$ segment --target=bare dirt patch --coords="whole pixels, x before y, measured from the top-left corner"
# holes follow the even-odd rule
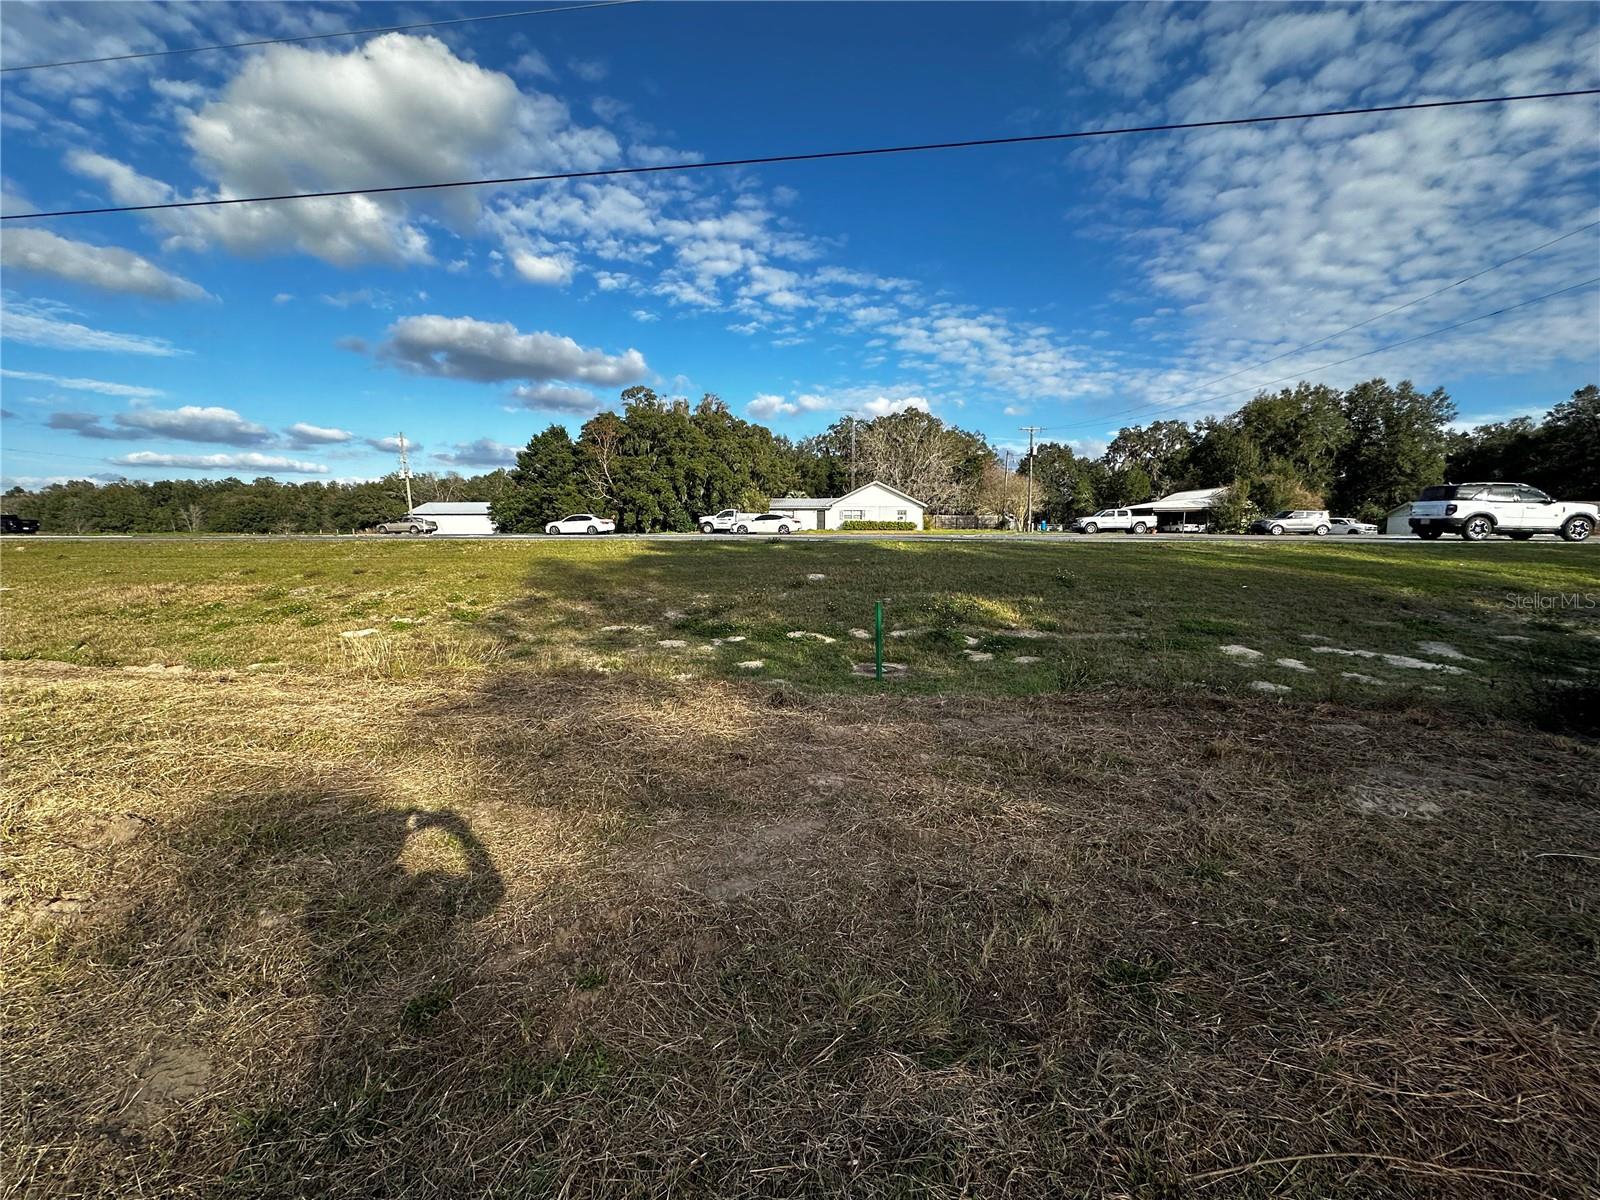
[[[133,1067],[133,1078],[123,1098],[122,1116],[127,1123],[136,1129],[148,1129],[179,1109],[206,1094],[215,1072],[209,1058],[194,1046],[174,1045],[147,1052]]]

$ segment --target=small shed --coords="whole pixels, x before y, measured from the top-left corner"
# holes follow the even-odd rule
[[[485,536],[494,534],[496,530],[491,518],[489,502],[429,502],[417,506],[407,515],[434,521],[438,527],[434,536]]]
[[[793,514],[805,529],[839,529],[847,521],[889,521],[910,522],[921,529],[926,505],[904,492],[879,481],[873,481],[837,498],[789,497],[773,499],[769,511]]]
[[[1411,535],[1413,532],[1408,523],[1412,510],[1412,502],[1406,502],[1389,511],[1380,523],[1380,533],[1389,534]]]

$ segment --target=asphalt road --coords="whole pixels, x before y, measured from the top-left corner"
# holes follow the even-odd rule
[[[1350,535],[1316,538],[1312,535],[1176,534],[1099,534],[987,532],[846,533],[810,531],[790,536],[809,541],[913,540],[951,543],[992,542],[1090,547],[1095,546],[1179,542],[1221,542],[1278,545],[1310,541],[1327,543],[1378,544],[1389,546],[1456,546],[1468,550],[1480,545],[1513,544],[1509,538],[1492,538],[1478,544],[1452,535],[1431,542],[1409,535]],[[413,542],[603,540],[713,542],[761,540],[773,535],[659,533],[651,534],[548,535],[544,534],[468,535],[289,534],[283,535],[219,534],[116,535],[68,535],[56,534],[10,535],[3,538],[6,543],[47,542],[197,542],[358,541]],[[1526,544],[1570,545],[1555,535],[1538,535]],[[1584,544],[1600,546],[1600,536]]]

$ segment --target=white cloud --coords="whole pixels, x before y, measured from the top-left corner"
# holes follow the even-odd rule
[[[1589,232],[1391,316],[1205,390],[1196,386],[1355,324],[1594,220],[1593,180],[1600,164],[1592,100],[1569,99],[1197,132],[1183,137],[1109,140],[1074,151],[1075,163],[1109,181],[1100,202],[1073,215],[1105,238],[1121,236],[1145,275],[1144,292],[1175,355],[1167,368],[1122,371],[1122,390],[1146,401],[1172,399],[1194,417],[1213,393],[1224,410],[1260,385],[1566,286],[1595,273],[1596,237]],[[1099,89],[1108,104],[1128,106],[1138,123],[1431,99],[1430,81],[1448,79],[1450,96],[1542,92],[1591,75],[1600,51],[1600,27],[1578,6],[1353,5],[1300,11],[1279,6],[1126,7],[1091,27],[1062,23],[1056,36],[1065,76]],[[1592,295],[1569,296],[1351,363],[1315,378],[1336,385],[1377,374],[1450,380],[1477,371],[1512,373],[1567,362],[1592,364],[1600,312]]]
[[[552,79],[555,74],[542,54],[536,50],[530,49],[522,54],[510,68],[513,74],[537,78]]]
[[[766,420],[779,416],[796,415],[800,410],[798,406],[790,402],[783,396],[771,394],[759,394],[747,406],[747,411],[757,419]]]
[[[904,397],[896,399],[880,396],[866,402],[857,411],[868,417],[874,417],[912,410],[930,412],[929,402],[921,396]]]
[[[126,248],[96,245],[63,238],[42,228],[21,227],[7,230],[0,237],[0,264],[11,269],[32,272],[107,291],[143,296],[163,300],[215,299],[201,286],[165,270]]]
[[[347,443],[355,437],[354,433],[335,427],[325,427],[303,422],[296,422],[284,430],[298,449],[314,445]]]
[[[633,348],[615,356],[581,346],[571,338],[545,332],[522,333],[509,323],[491,323],[469,318],[428,315],[404,318],[390,325],[385,342],[376,349],[379,358],[409,373],[484,382],[569,380],[612,387],[633,382],[645,375],[647,368],[643,355]]]
[[[79,323],[60,319],[63,310],[58,306],[26,301],[5,306],[0,326],[0,337],[19,342],[50,348],[136,354],[152,356],[169,357],[184,353],[163,338],[98,330]]]
[[[603,81],[609,73],[609,66],[601,59],[579,59],[575,58],[569,61],[569,68],[580,80],[593,83]]]
[[[183,406],[172,410],[140,408],[114,414],[108,425],[96,414],[77,412],[54,412],[46,423],[49,428],[73,432],[85,438],[108,440],[159,438],[240,446],[260,445],[273,441],[273,436],[265,427],[246,420],[233,410],[220,407]]]
[[[63,377],[50,374],[0,368],[0,376],[45,383],[68,390],[87,391],[106,395],[131,398],[155,398],[164,394],[158,389],[85,378]]]
[[[263,426],[246,420],[233,410],[217,406],[198,406],[186,405],[173,410],[140,409],[116,415],[115,420],[126,427],[143,430],[155,435],[184,440],[242,445],[258,444],[272,440],[272,434]]]
[[[659,321],[659,315],[644,309],[636,309],[631,312],[632,319],[641,323],[653,323]]]
[[[759,394],[747,407],[748,412],[759,419],[796,415],[802,413],[839,413],[871,418],[909,410],[931,411],[930,400],[905,389],[887,390],[867,386],[801,393],[792,400],[777,394]]]
[[[436,453],[433,458],[453,465],[499,467],[514,465],[518,451],[518,447],[507,445],[485,437],[468,443],[456,443],[451,451]]]
[[[188,441],[220,443],[239,446],[258,445],[274,440],[268,428],[242,418],[236,411],[224,407],[187,405],[171,410],[141,408],[114,415],[113,420],[120,426],[150,435]]]
[[[335,293],[323,293],[317,298],[323,303],[335,308],[346,309],[353,307],[369,307],[386,309],[394,307],[388,293],[368,287],[364,288],[346,290]]]
[[[398,453],[401,447],[400,437],[396,436],[369,438],[365,439],[366,444],[373,449],[386,453]],[[406,450],[410,453],[419,453],[423,448],[423,444],[407,438],[405,445]]]
[[[592,393],[583,389],[551,384],[521,386],[514,389],[511,394],[521,406],[535,411],[558,412],[580,415],[588,415],[598,411],[602,402]]]
[[[512,252],[512,263],[519,276],[527,282],[543,285],[563,286],[571,282],[574,269],[572,261],[566,257],[558,255],[549,256],[536,254],[524,248]]]
[[[620,152],[615,138],[605,130],[575,125],[565,105],[546,94],[521,92],[509,76],[463,60],[438,38],[394,33],[376,37],[346,51],[279,44],[251,54],[216,98],[197,109],[181,112],[183,134],[200,173],[210,181],[193,199],[338,189],[355,180],[374,186],[444,180],[521,171],[596,166]],[[480,194],[472,188],[430,194],[337,197],[288,203],[181,210],[151,216],[181,244],[219,244],[244,255],[294,248],[336,264],[432,261],[428,231],[412,210],[436,212],[458,228],[466,228],[479,212]],[[102,182],[119,204],[178,198],[172,187],[105,156],[80,151],[67,157],[71,169]]]
[[[51,413],[45,423],[46,427],[55,430],[71,432],[86,438],[101,440],[138,440],[144,434],[104,424],[101,417],[94,413],[62,411]]]
[[[206,94],[206,88],[194,80],[155,78],[150,81],[150,88],[163,98],[178,104],[189,105],[201,100]]]
[[[224,454],[196,455],[140,451],[107,460],[114,465],[134,467],[154,467],[217,470],[249,469],[297,474],[327,474],[330,470],[327,466],[313,462],[251,452]]]

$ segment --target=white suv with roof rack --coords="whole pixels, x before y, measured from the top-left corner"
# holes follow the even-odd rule
[[[1558,501],[1536,488],[1521,484],[1480,482],[1429,486],[1412,505],[1408,526],[1423,539],[1435,539],[1447,532],[1458,532],[1464,539],[1478,541],[1498,533],[1524,541],[1539,533],[1557,534],[1566,540],[1576,542],[1586,540],[1600,522],[1600,510],[1594,504]]]

